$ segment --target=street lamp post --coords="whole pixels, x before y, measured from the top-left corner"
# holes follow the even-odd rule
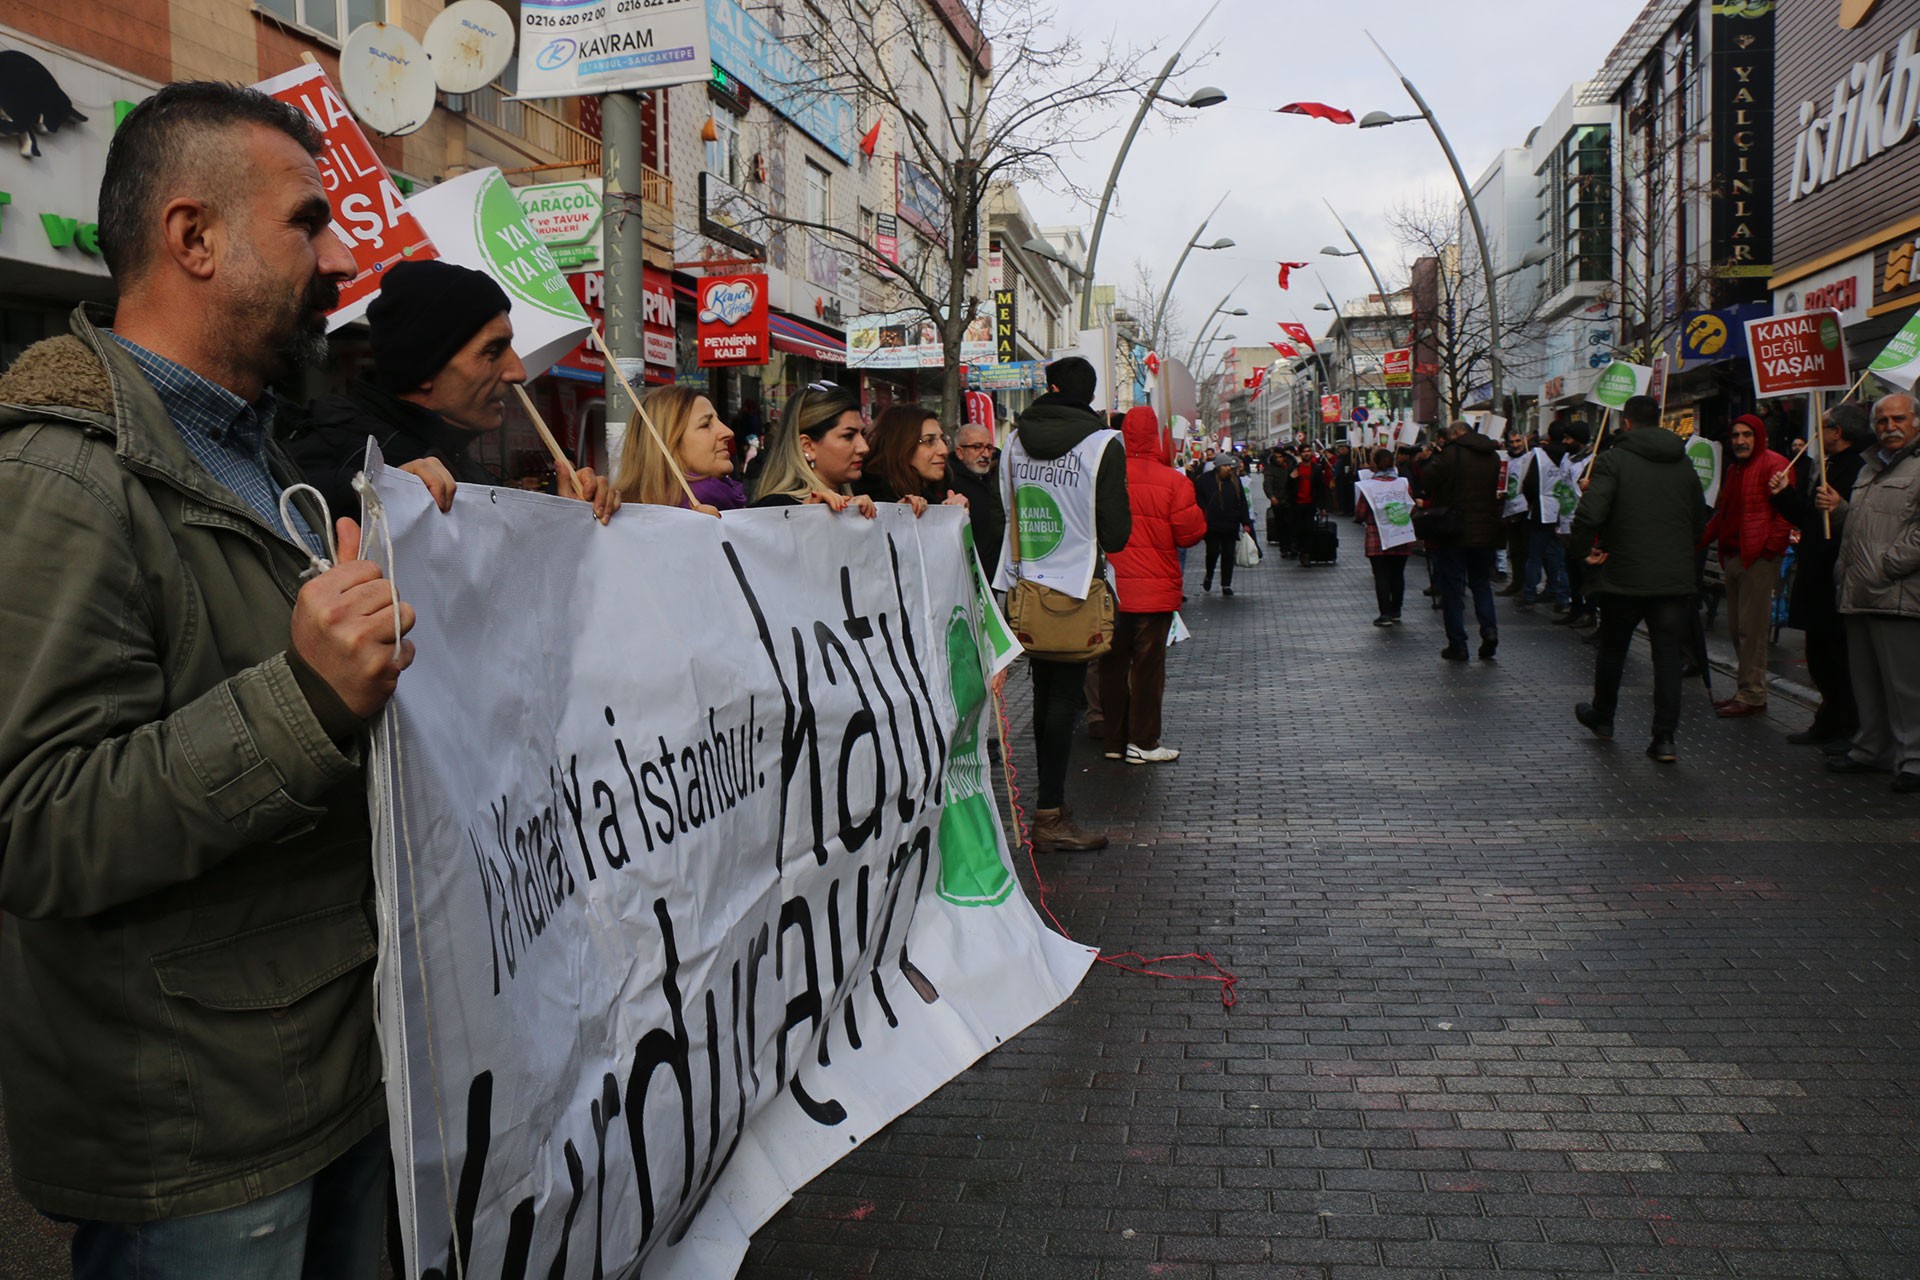
[[[1340,249],[1336,246],[1329,245],[1320,250],[1323,255],[1336,257],[1359,256],[1370,276],[1382,301],[1387,314],[1389,339],[1393,340],[1392,312],[1388,294],[1381,277],[1361,244],[1330,202],[1323,200],[1353,247],[1350,251]]]
[[[1207,85],[1185,99],[1165,99],[1160,93],[1189,44],[1218,6],[1220,0],[1216,0],[1186,40],[1168,60],[1145,94],[1119,148],[1098,207],[1085,261],[1079,327],[1083,331],[1092,325],[1092,296],[1095,264],[1106,218],[1121,170],[1130,148],[1155,101],[1168,101],[1194,108],[1210,107],[1226,101],[1225,91]]]
[[[1490,403],[1496,412],[1500,409],[1501,367],[1499,350],[1501,339],[1497,293],[1490,249],[1484,225],[1470,186],[1449,140],[1424,97],[1369,32],[1365,34],[1393,71],[1418,108],[1416,116],[1397,116],[1379,111],[1369,113],[1359,121],[1360,128],[1372,128],[1417,119],[1425,119],[1443,150],[1467,208],[1476,240],[1487,289],[1490,333],[1489,356],[1491,371]]]
[[[1244,281],[1244,275],[1222,298],[1200,323],[1199,333],[1204,334],[1208,325],[1215,316],[1227,315],[1236,316],[1245,316],[1249,313],[1243,307],[1227,311],[1227,305],[1232,295]],[[1197,336],[1187,360],[1188,369],[1193,369],[1201,348],[1200,338]]]
[[[1199,239],[1227,197],[1224,193],[1222,198],[1203,220],[1183,250],[1166,282],[1165,286],[1156,306],[1148,336],[1157,341],[1160,335],[1160,329],[1174,284],[1191,251],[1196,247],[1211,251],[1234,247],[1237,242],[1227,237],[1221,237],[1206,245],[1199,245]]]

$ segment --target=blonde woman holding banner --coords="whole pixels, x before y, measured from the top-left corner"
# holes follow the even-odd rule
[[[862,476],[869,446],[862,432],[863,423],[858,403],[844,390],[831,384],[817,383],[807,386],[788,403],[768,442],[766,462],[757,480],[752,507],[785,506],[821,503],[841,512],[851,505],[871,519],[876,511],[872,498],[852,495],[847,488]]]
[[[688,508],[688,490],[682,487],[681,475],[690,482],[694,510],[713,515],[745,506],[744,495],[730,477],[734,468],[730,446],[734,434],[719,418],[710,400],[692,387],[664,386],[649,390],[640,403],[660,433],[658,439],[648,430],[638,410],[630,418],[614,484],[623,502]]]

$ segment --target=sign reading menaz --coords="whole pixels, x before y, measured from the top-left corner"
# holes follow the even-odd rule
[[[766,364],[770,347],[766,278],[762,276],[725,276],[704,278],[696,285],[699,367],[710,367]]]

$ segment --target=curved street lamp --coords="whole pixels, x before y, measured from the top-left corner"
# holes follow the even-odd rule
[[[1223,195],[1199,226],[1187,243],[1168,278],[1165,286],[1156,306],[1149,332],[1150,336],[1157,340],[1174,283],[1191,251],[1195,248],[1211,251],[1234,247],[1236,242],[1228,237],[1221,237],[1206,245],[1199,245],[1198,240],[1205,231],[1212,218],[1223,204],[1230,192]]]
[[[1153,104],[1162,101],[1197,109],[1219,105],[1227,100],[1226,92],[1214,86],[1204,86],[1184,98],[1166,98],[1160,92],[1190,43],[1218,7],[1220,0],[1215,1],[1188,37],[1169,59],[1147,90],[1119,148],[1098,207],[1085,261],[1080,312],[1079,330],[1091,328],[1094,270],[1105,221],[1121,170],[1131,146]]]
[[[1499,411],[1502,372],[1499,354],[1501,337],[1495,276],[1484,224],[1467,179],[1450,142],[1425,99],[1370,32],[1363,32],[1392,70],[1419,109],[1416,114],[1398,116],[1382,111],[1369,112],[1358,122],[1361,128],[1373,128],[1419,119],[1426,121],[1443,150],[1465,203],[1476,239],[1488,293],[1490,343],[1489,358],[1491,373],[1490,402],[1495,411]]]
[[[1208,312],[1199,324],[1199,333],[1204,334],[1208,324],[1214,317],[1224,315],[1244,316],[1248,314],[1244,309],[1226,310],[1232,294],[1245,280],[1244,275],[1227,292],[1216,306]],[[1201,344],[1198,336],[1189,353],[1186,363],[1189,370],[1193,369],[1198,358]]]

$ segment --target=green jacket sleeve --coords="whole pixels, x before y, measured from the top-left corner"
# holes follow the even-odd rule
[[[1132,516],[1127,487],[1125,452],[1122,440],[1116,436],[1103,451],[1096,476],[1096,499],[1095,512],[1096,534],[1101,550],[1109,554],[1124,549],[1131,535]]]
[[[183,701],[173,691],[168,651],[192,637],[161,636],[156,592],[193,590],[142,568],[129,514],[88,474],[17,461],[0,465],[0,507],[11,515],[3,550],[7,588],[0,600],[0,908],[22,917],[89,916],[194,878],[239,852],[311,824],[326,812],[315,803],[359,771],[360,761],[337,748],[304,696],[283,652]]]

